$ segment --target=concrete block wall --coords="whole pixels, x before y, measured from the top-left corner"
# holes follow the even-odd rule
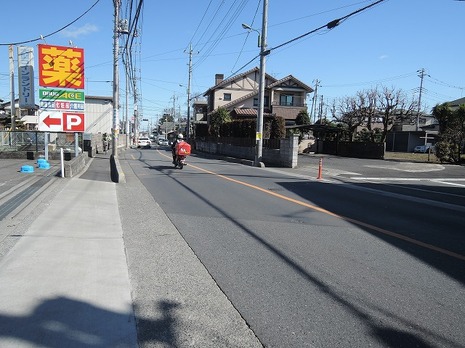
[[[284,167],[294,168],[297,166],[298,154],[298,136],[292,136],[291,138],[281,139],[280,149],[271,149],[263,148],[263,162],[266,164]],[[195,142],[195,150],[201,152],[218,155],[228,156],[241,159],[254,160],[255,156],[255,147],[243,147],[213,142],[206,142],[197,139]]]
[[[64,161],[64,177],[69,178],[73,177],[80,173],[85,167],[88,162],[89,162],[90,158],[87,153],[83,153],[78,156],[73,158],[69,161]]]

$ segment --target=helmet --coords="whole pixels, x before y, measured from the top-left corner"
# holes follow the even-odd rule
[[[177,139],[183,139],[183,134],[178,134]]]

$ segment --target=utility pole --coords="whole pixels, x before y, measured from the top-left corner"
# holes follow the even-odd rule
[[[317,93],[320,80],[316,79],[315,84],[315,88],[313,97],[312,102],[311,113],[310,118],[313,119],[313,124],[315,124],[316,120],[316,109],[317,97]]]
[[[262,161],[263,143],[263,126],[265,85],[266,81],[265,75],[266,57],[270,52],[266,50],[267,44],[267,32],[268,10],[268,0],[263,0],[263,9],[262,26],[260,48],[260,66],[259,71],[260,75],[259,86],[259,106],[257,122],[256,137],[257,145],[255,163],[256,166],[261,166]]]
[[[129,105],[128,107],[129,99],[129,78],[128,69],[126,65],[126,72],[125,85],[126,90],[125,101],[125,123],[124,121],[126,144],[126,148],[129,148],[130,144],[129,125]]]
[[[173,123],[175,129],[176,127],[176,96],[174,92],[173,95],[173,112],[172,110],[173,116]]]
[[[192,68],[192,45],[190,42],[189,49],[189,63],[188,76],[187,97],[187,127],[186,136],[188,142],[190,138],[190,101],[191,103],[190,97]]]
[[[419,95],[418,106],[416,124],[416,131],[420,130],[419,129],[419,118],[421,107],[421,101],[423,85],[423,79],[425,75],[425,70],[423,67],[422,69],[417,71],[420,74],[418,75],[420,78],[420,86]]]
[[[323,95],[321,95],[320,98],[320,102],[318,112],[319,123],[322,124],[323,113],[323,109],[324,101]]]
[[[16,112],[15,107],[15,92],[14,71],[14,49],[13,45],[9,45],[9,59],[10,81],[10,87],[11,101],[10,105],[11,121],[11,131],[16,131],[16,127],[15,116]],[[16,145],[16,136],[17,135],[13,134],[13,145]]]
[[[119,14],[120,0],[114,0],[114,23],[113,60],[113,110],[112,135],[112,154],[115,159],[117,156],[117,145],[119,126],[119,64]]]

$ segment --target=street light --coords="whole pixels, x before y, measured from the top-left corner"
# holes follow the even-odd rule
[[[261,43],[261,33],[257,30],[251,27],[250,25],[243,23],[242,26],[242,28],[250,31],[254,31],[257,32],[258,36],[258,41],[257,46],[260,47]]]
[[[267,32],[267,22],[268,0],[263,0],[263,12],[262,29],[261,33],[257,30],[253,28],[246,24],[241,24],[244,29],[256,31],[259,35],[260,58],[259,79],[259,106],[257,118],[256,137],[256,145],[255,166],[263,167],[262,161],[263,143],[263,125],[264,103],[265,81],[265,71],[266,57],[270,52],[266,50],[267,42],[266,44]]]

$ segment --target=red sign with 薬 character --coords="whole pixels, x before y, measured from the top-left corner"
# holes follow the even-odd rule
[[[61,46],[38,44],[39,56],[39,86],[46,87],[56,87],[78,89],[84,89],[84,50],[80,48],[67,47]]]

